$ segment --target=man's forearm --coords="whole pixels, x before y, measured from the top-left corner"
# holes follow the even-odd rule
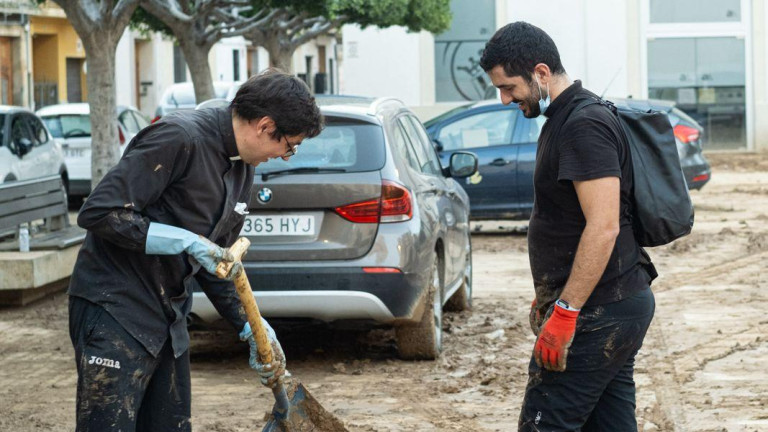
[[[579,309],[584,305],[602,276],[612,253],[618,233],[618,231],[587,225],[582,234],[574,260],[570,275],[560,298],[567,302],[573,307]]]

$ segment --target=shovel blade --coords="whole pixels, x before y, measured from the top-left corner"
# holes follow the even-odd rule
[[[322,407],[301,383],[292,383],[286,386],[289,399],[289,408],[287,413],[282,412],[276,404],[262,432],[348,432],[342,422]]]

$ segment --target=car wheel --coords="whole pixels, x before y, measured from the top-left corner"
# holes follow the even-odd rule
[[[446,311],[458,312],[471,309],[472,305],[472,254],[471,241],[468,237],[467,243],[468,251],[465,262],[463,282],[459,289],[450,297],[445,306]]]
[[[418,359],[431,360],[438,357],[442,347],[442,288],[439,258],[436,255],[431,271],[432,276],[429,283],[426,306],[419,322],[397,325],[396,330],[396,335],[399,354],[404,359]]]

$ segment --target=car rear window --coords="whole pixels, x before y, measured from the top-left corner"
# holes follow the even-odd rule
[[[261,164],[256,167],[255,172],[260,174],[275,171],[307,167],[325,169],[338,169],[347,172],[360,172],[377,170],[383,167],[385,160],[384,135],[381,127],[370,123],[341,120],[326,119],[325,129],[316,137],[304,140],[298,148],[297,153],[287,161],[277,158]]]
[[[4,132],[3,132],[5,128],[5,114],[0,114],[0,146],[2,146],[4,142]]]
[[[42,119],[53,136],[56,138],[91,137],[91,124],[89,115],[57,115],[43,117]]]

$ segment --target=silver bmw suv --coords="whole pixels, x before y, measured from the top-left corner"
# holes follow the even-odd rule
[[[325,321],[348,320],[370,320],[395,326],[399,353],[404,358],[433,359],[440,354],[443,307],[459,311],[472,306],[472,268],[468,195],[454,179],[471,176],[477,171],[477,158],[473,153],[454,152],[448,167],[442,168],[437,154],[422,124],[402,102],[394,99],[332,98],[319,101],[327,124],[320,136],[305,140],[290,161],[275,159],[257,166],[253,190],[241,234],[252,242],[243,263],[263,315],[272,318],[307,318]],[[218,319],[218,314],[202,292],[196,292],[192,309],[193,319],[209,322]]]

